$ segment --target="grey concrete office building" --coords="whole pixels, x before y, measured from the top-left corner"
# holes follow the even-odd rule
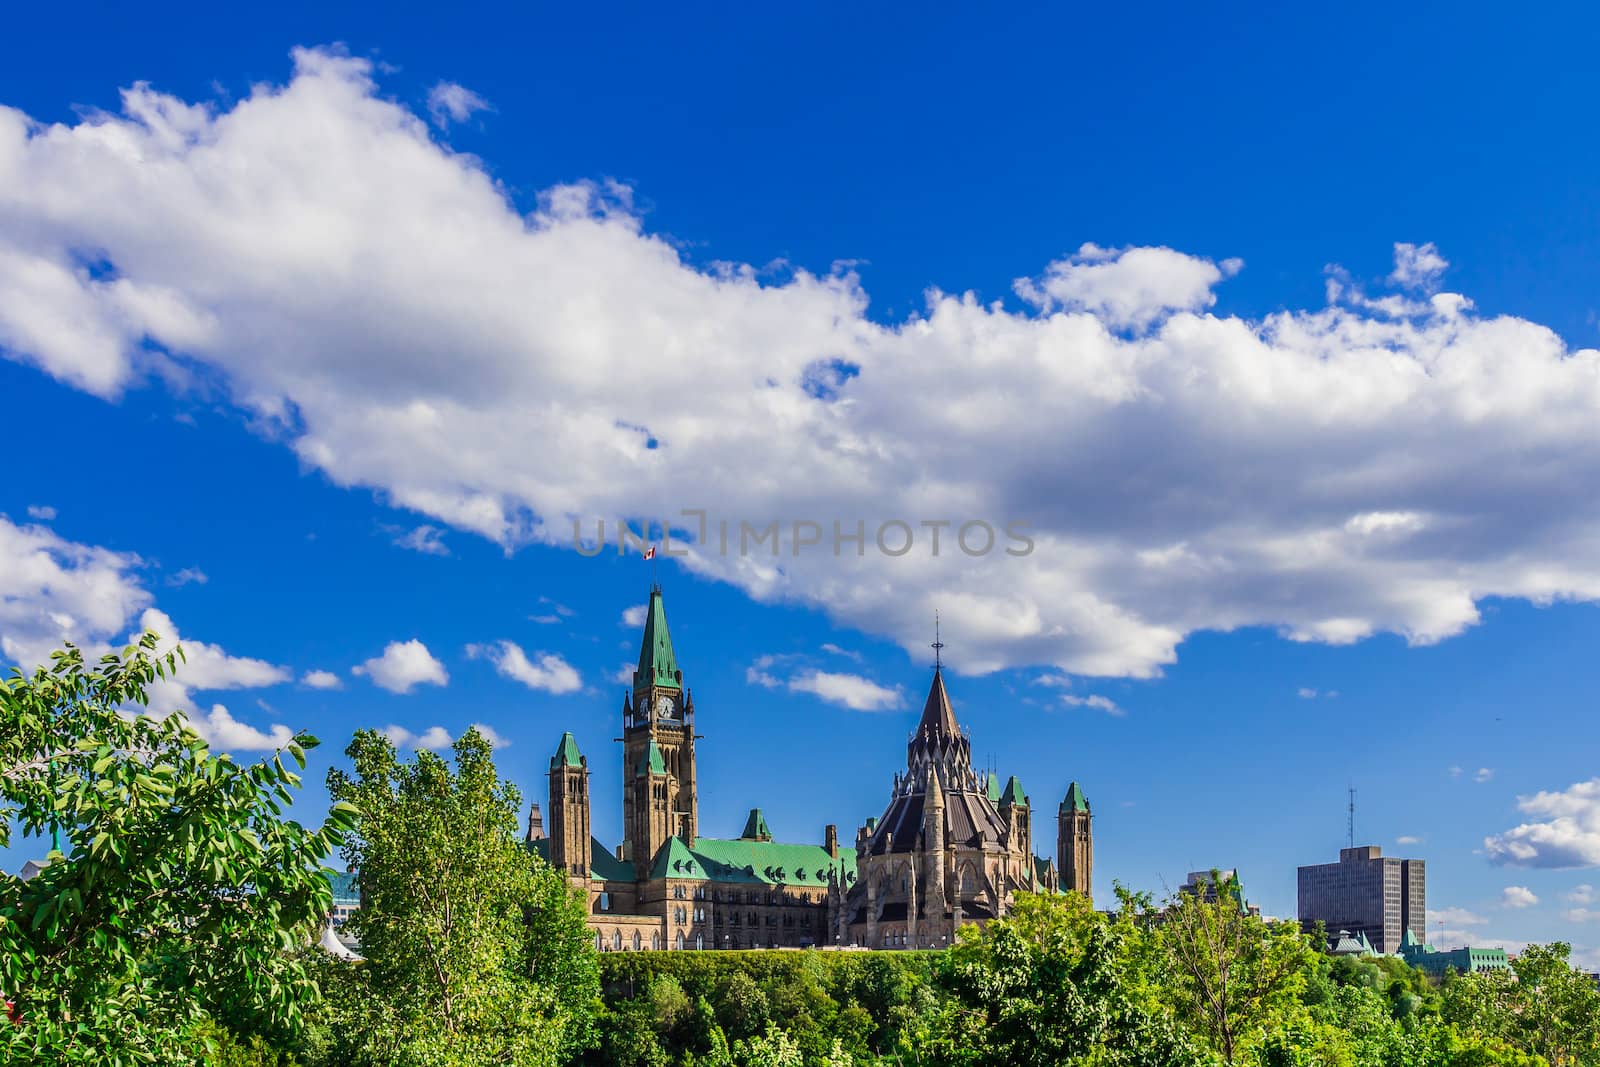
[[[1302,926],[1308,929],[1320,919],[1331,938],[1341,931],[1364,934],[1377,952],[1399,953],[1404,931],[1410,929],[1419,942],[1426,942],[1426,889],[1424,860],[1383,857],[1378,846],[1363,846],[1340,849],[1339,862],[1298,867],[1298,915]]]

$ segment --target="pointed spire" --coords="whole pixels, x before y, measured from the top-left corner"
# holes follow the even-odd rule
[[[925,790],[924,809],[925,813],[931,810],[941,810],[945,807],[944,793],[938,775],[930,763],[928,771],[928,778]]]
[[[1014,774],[1008,780],[1001,793],[1001,806],[1027,806],[1027,799],[1019,780]]]
[[[678,688],[681,684],[681,675],[675,657],[666,621],[661,587],[652,585],[646,615],[640,655],[634,681],[635,687],[652,684],[668,688]]]
[[[576,743],[574,736],[571,732],[565,732],[562,737],[554,754],[551,759],[551,770],[561,767],[578,767],[583,765],[583,759]]]
[[[991,803],[998,805],[1001,797],[1001,786],[997,775],[992,769],[987,775],[985,786],[986,795]]]
[[[919,734],[925,731],[931,734],[952,737],[959,737],[959,730],[942,676],[942,668],[936,667],[934,676],[918,727]]]
[[[1076,781],[1072,781],[1066,795],[1058,810],[1062,813],[1075,812],[1090,812],[1090,806],[1083,792]]]
[[[752,807],[740,839],[751,841],[772,841],[772,834],[765,820],[761,809]]]

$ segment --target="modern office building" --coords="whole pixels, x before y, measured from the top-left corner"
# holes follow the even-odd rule
[[[1299,867],[1298,872],[1298,918],[1307,930],[1320,920],[1331,936],[1341,931],[1364,936],[1379,954],[1398,954],[1407,929],[1420,941],[1426,937],[1426,892],[1424,861],[1383,856],[1376,845],[1340,849],[1339,862]]]

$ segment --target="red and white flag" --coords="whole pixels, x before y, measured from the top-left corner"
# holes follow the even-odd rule
[[[652,545],[643,553],[643,559],[647,561],[653,559],[656,554],[656,545]]]

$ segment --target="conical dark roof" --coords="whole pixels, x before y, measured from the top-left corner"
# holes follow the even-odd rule
[[[936,668],[918,727],[918,734],[926,732],[934,736],[959,737],[959,729],[942,676],[942,670]]]

